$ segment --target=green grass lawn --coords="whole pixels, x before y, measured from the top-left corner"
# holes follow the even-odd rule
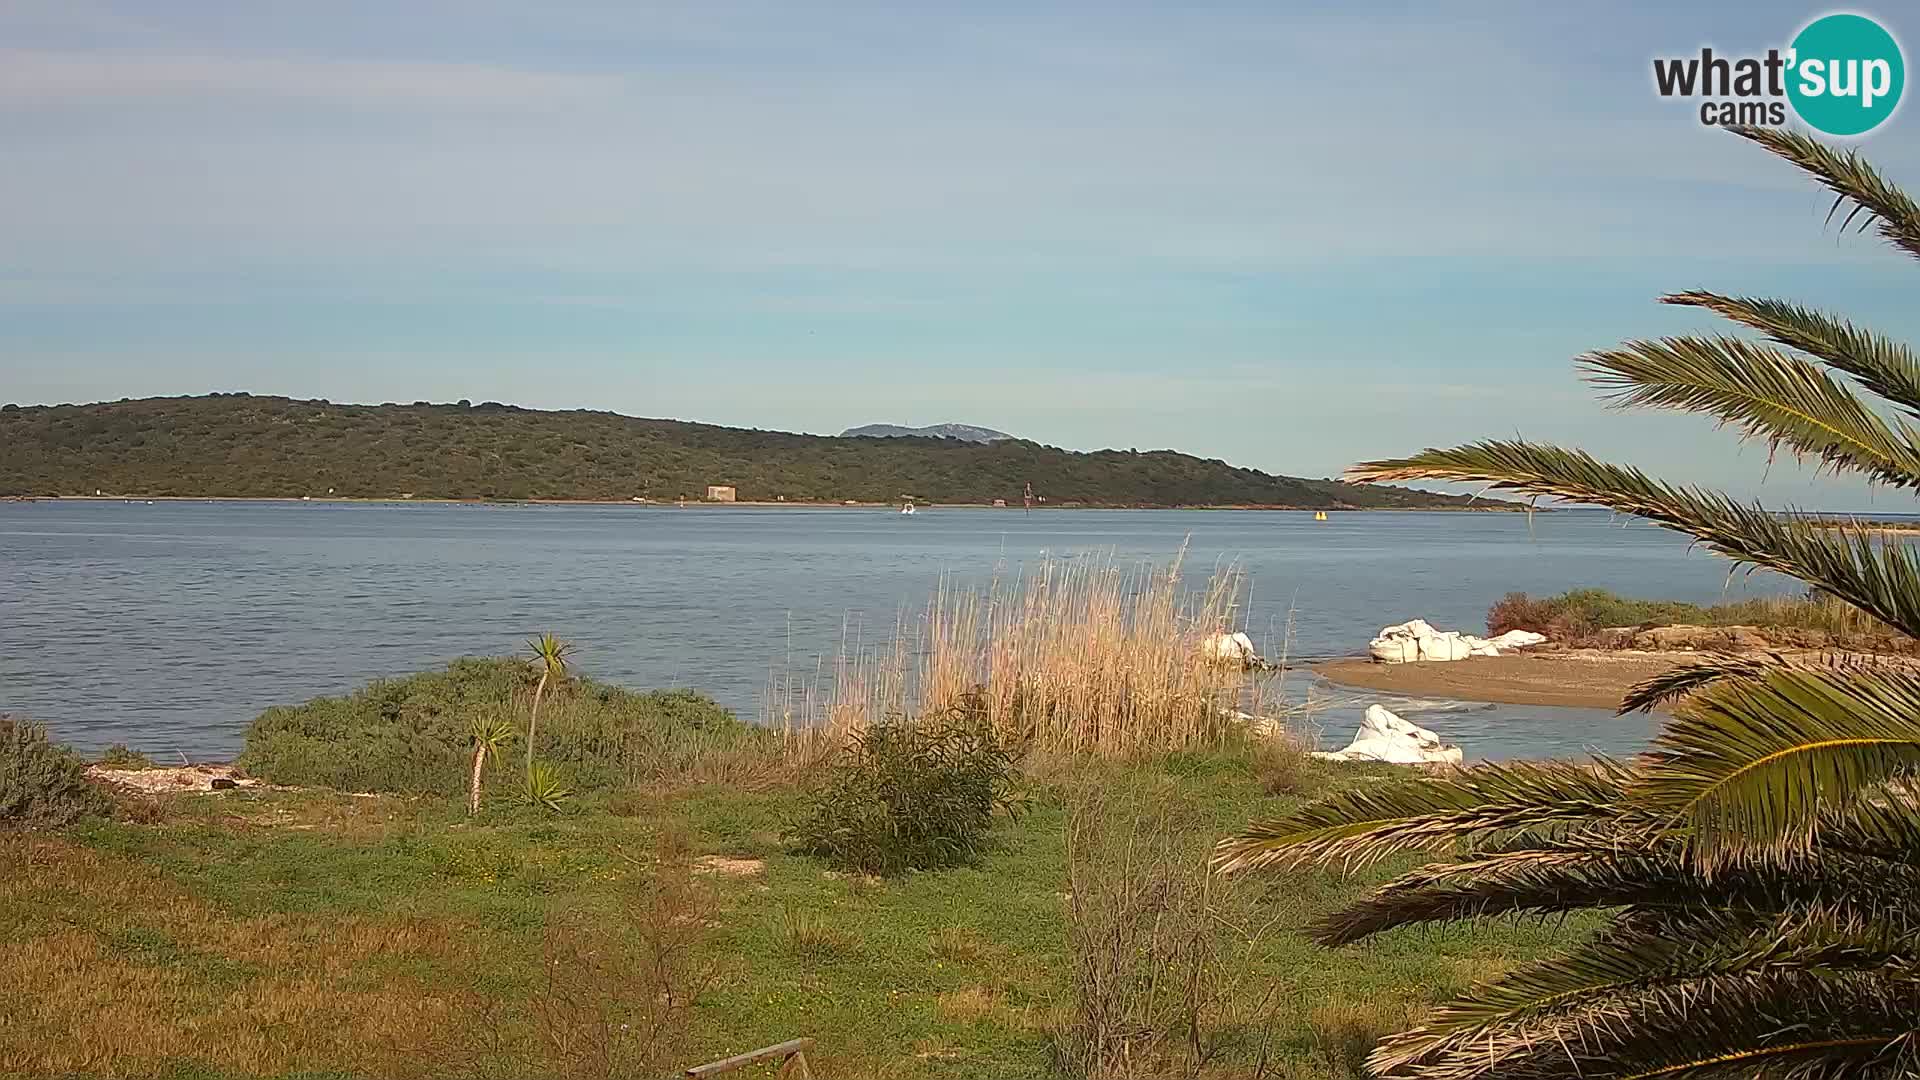
[[[1300,777],[1301,794],[1267,796],[1247,754],[1183,755],[1120,766],[1081,761],[1032,784],[1028,811],[997,827],[995,848],[974,866],[884,880],[839,874],[787,848],[781,836],[800,799],[791,789],[749,793],[718,786],[594,796],[563,816],[495,808],[470,821],[457,797],[350,796],[313,790],[172,796],[156,824],[92,823],[60,833],[0,835],[0,985],[31,989],[0,995],[0,1073],[103,1076],[648,1076],[798,1036],[816,1038],[818,1077],[1053,1077],[1050,1032],[1071,1013],[1066,820],[1073,790],[1104,791],[1113,839],[1163,820],[1182,855],[1198,861],[1218,835],[1332,785],[1373,782],[1363,769],[1314,763]],[[1501,923],[1401,932],[1337,951],[1311,945],[1296,929],[1404,864],[1345,880],[1319,871],[1233,881],[1224,902],[1234,914],[1220,973],[1234,983],[1231,1006],[1210,1010],[1208,1040],[1220,1046],[1202,1076],[1349,1076],[1369,1037],[1402,1027],[1426,1005],[1565,941],[1579,926]],[[697,994],[688,1010],[666,1009],[632,974],[664,950],[674,979]]]

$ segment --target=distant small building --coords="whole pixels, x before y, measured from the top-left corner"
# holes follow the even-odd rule
[[[735,502],[737,498],[736,487],[728,485],[708,485],[705,497],[708,501],[721,502]]]
[[[992,506],[996,508],[1004,508],[1008,505],[1005,499],[997,498],[992,501]]]

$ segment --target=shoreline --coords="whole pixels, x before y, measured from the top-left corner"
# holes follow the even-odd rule
[[[1698,653],[1588,650],[1567,650],[1558,652],[1524,653],[1459,660],[1382,664],[1365,657],[1340,658],[1309,665],[1311,671],[1338,685],[1414,696],[1521,705],[1615,710],[1628,688],[1697,658]]]
[[[704,499],[636,501],[632,499],[503,499],[430,497],[274,496],[100,495],[0,496],[0,503],[63,502],[110,503],[310,503],[375,505],[558,506],[615,506],[649,509],[721,508],[732,507],[865,510],[898,508],[899,503],[889,502],[762,500],[709,501]],[[1466,507],[1377,507],[1355,508],[1299,506],[1279,504],[1204,504],[1154,505],[1059,503],[1034,506],[1035,511],[1078,510],[1126,511],[1130,510],[1253,511],[1288,513],[1325,512],[1329,514],[1394,513],[1511,513],[1520,510],[1496,506]],[[921,509],[948,509],[1026,511],[1023,505],[995,506],[985,503],[920,503],[914,504]]]

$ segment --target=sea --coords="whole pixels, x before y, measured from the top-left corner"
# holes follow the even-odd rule
[[[577,644],[577,667],[596,678],[637,688],[694,687],[751,720],[763,716],[769,685],[804,679],[860,640],[872,644],[923,607],[939,583],[987,582],[1051,560],[1182,561],[1184,580],[1198,588],[1217,568],[1237,567],[1248,581],[1245,626],[1266,651],[1296,659],[1360,654],[1380,627],[1419,616],[1440,627],[1482,632],[1487,607],[1511,590],[1546,595],[1589,585],[1638,596],[1706,602],[1791,591],[1796,583],[1764,573],[1729,573],[1730,564],[1668,531],[1600,511],[1562,510],[1549,513],[1345,512],[1317,522],[1310,512],[927,508],[906,516],[896,509],[726,506],[46,500],[0,503],[0,710],[47,724],[57,738],[85,752],[122,742],[159,759],[222,760],[239,752],[248,723],[263,710],[444,664],[457,656],[522,652],[526,638],[549,630]],[[1343,745],[1368,704],[1381,704],[1463,746],[1470,758],[1506,759],[1639,750],[1659,720],[1601,710],[1479,704],[1339,688],[1296,669],[1282,693],[1314,702],[1312,722],[1324,747]]]

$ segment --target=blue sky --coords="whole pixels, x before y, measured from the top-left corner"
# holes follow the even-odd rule
[[[1907,497],[1813,478],[1692,418],[1612,413],[1595,404],[1570,363],[1583,349],[1710,325],[1652,299],[1691,286],[1793,297],[1920,341],[1920,266],[1822,225],[1827,203],[1797,174],[1652,93],[1652,56],[1776,46],[1822,8],[1804,5],[1102,4],[603,3],[0,0],[0,399],[36,403],[240,389],[346,401],[485,399],[827,433],[864,422],[974,422],[1071,448],[1173,448],[1279,472],[1329,476],[1354,460],[1499,434],[1550,439],[1783,504],[1909,511]],[[1863,145],[1883,170],[1920,189],[1920,120],[1911,105]],[[1876,13],[1913,49],[1920,30],[1890,5]]]

